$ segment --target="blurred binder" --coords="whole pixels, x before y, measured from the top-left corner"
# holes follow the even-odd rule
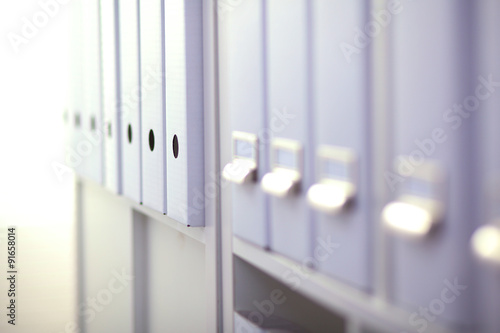
[[[65,163],[67,166],[73,168],[78,175],[84,175],[84,168],[85,156],[90,148],[85,142],[83,118],[84,114],[84,96],[83,92],[84,84],[84,60],[82,44],[83,44],[83,25],[82,4],[77,2],[71,12],[72,22],[71,47],[70,76],[70,82],[71,82],[66,120],[69,125],[69,146],[66,150]],[[58,173],[62,175],[60,168]]]
[[[311,185],[311,163],[312,157],[309,136],[309,127],[310,123],[309,112],[310,103],[309,98],[309,24],[308,20],[309,2],[305,0],[277,0],[266,2],[266,25],[267,33],[266,50],[268,93],[268,122],[273,138],[270,148],[270,170],[263,178],[261,184],[263,190],[270,194],[270,217],[271,249],[301,262],[312,254],[312,237],[311,233],[312,215],[305,198],[306,189]]]
[[[224,89],[224,107],[230,114],[232,135],[233,161],[224,168],[223,177],[234,184],[232,188],[232,211],[233,233],[239,237],[263,247],[269,247],[269,239],[267,215],[266,195],[260,190],[259,182],[268,169],[268,152],[263,138],[267,124],[265,93],[264,22],[264,0],[249,0],[241,3],[237,9],[227,12],[219,18],[220,30],[220,48],[225,51],[220,53],[221,69],[221,79]]]
[[[122,182],[123,194],[137,202],[142,202],[142,187],[141,180],[142,176],[141,163],[141,151],[142,147],[140,98],[141,96],[139,58],[139,4],[138,0],[124,0],[119,3],[120,27],[120,64],[121,94],[120,98],[121,116],[121,128]]]
[[[84,158],[84,175],[88,178],[99,183],[103,183],[103,153],[104,127],[102,119],[101,90],[102,85],[101,78],[101,60],[100,19],[100,0],[82,1],[83,23],[84,69],[84,103],[82,123],[85,145],[88,147],[89,151]]]
[[[472,116],[465,118],[467,97],[475,92],[475,84],[471,84],[467,55],[470,47],[469,37],[471,2],[463,0],[457,1],[448,0],[439,2],[431,1],[409,2],[391,25],[394,66],[393,71],[393,111],[394,174],[386,178],[387,184],[394,192],[394,200],[385,207],[382,216],[384,226],[395,233],[392,254],[394,271],[392,289],[396,303],[414,312],[419,306],[430,307],[433,313],[439,312],[438,321],[449,323],[455,327],[469,327],[474,311],[473,297],[475,293],[473,279],[474,271],[471,267],[471,253],[467,244],[473,230],[475,217],[473,205],[465,204],[471,200],[474,178],[470,165],[473,154],[474,121]],[[415,26],[423,21],[427,23],[416,30]],[[413,316],[414,323],[422,320]]]
[[[142,202],[147,206],[163,213],[167,213],[166,154],[166,122],[165,99],[165,65],[164,56],[165,52],[164,39],[164,0],[140,0],[139,4],[140,20],[140,62],[141,84],[141,126],[142,148]]]
[[[368,2],[347,0],[332,1],[328,0],[319,0],[312,3],[313,74],[314,122],[314,140],[316,144],[315,184],[309,188],[308,195],[309,204],[316,210],[316,238],[322,239],[338,244],[325,260],[320,262],[320,270],[360,288],[366,289],[370,284],[370,267],[372,252],[370,210],[370,188],[369,184],[370,156],[369,152],[370,134],[370,107],[368,89],[369,76],[368,65],[370,50],[366,48],[357,53],[346,53],[338,46],[352,41],[357,27],[363,26],[368,19]]]
[[[121,146],[120,110],[119,99],[120,95],[119,78],[119,65],[118,16],[118,0],[101,0],[100,4],[101,26],[101,44],[102,66],[102,87],[104,126],[105,137],[104,140],[104,162],[105,178],[104,183],[107,188],[116,193],[121,193],[121,167],[122,165],[120,144]]]
[[[500,94],[490,86],[490,89],[482,88],[483,98],[481,108],[478,112],[479,122],[481,131],[478,135],[480,145],[478,151],[480,159],[477,169],[481,176],[479,197],[483,198],[478,204],[479,220],[481,225],[477,227],[471,239],[471,249],[475,256],[475,260],[480,264],[477,274],[482,278],[478,296],[481,301],[480,308],[477,312],[485,332],[500,332],[500,316],[497,315],[500,308],[500,283],[498,283],[498,268],[500,264],[500,152],[497,148],[500,141],[500,132],[497,127],[500,122]],[[497,62],[500,57],[500,43],[491,43],[495,39],[500,26],[500,1],[483,1],[478,7],[478,13],[482,20],[478,27],[479,42],[476,51],[478,55],[478,73],[482,74],[486,80],[490,79],[496,82],[500,81],[500,67]]]

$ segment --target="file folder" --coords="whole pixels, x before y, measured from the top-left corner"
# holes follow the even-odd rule
[[[481,301],[481,306],[477,313],[484,332],[493,332],[500,331],[500,317],[497,312],[500,307],[500,286],[497,272],[500,265],[500,206],[500,154],[497,150],[500,134],[498,127],[500,123],[500,95],[497,90],[480,88],[485,100],[481,101],[481,107],[477,114],[481,131],[478,135],[478,167],[477,171],[480,175],[479,192],[477,197],[482,198],[478,203],[479,223],[470,240],[470,248],[474,256],[474,260],[478,267],[474,270],[481,279],[478,297]],[[500,1],[484,1],[479,4],[477,10],[477,16],[482,18],[476,29],[478,37],[476,49],[478,67],[477,72],[487,80],[490,75],[492,80],[500,82],[500,68],[497,63],[500,56],[500,44],[491,42],[496,38],[497,31],[500,27]]]
[[[339,0],[340,1],[320,0],[312,3],[313,83],[314,114],[315,170],[315,184],[309,188],[308,197],[310,204],[316,211],[316,238],[328,238],[339,246],[324,260],[320,261],[320,270],[357,287],[367,289],[371,281],[372,236],[370,216],[370,188],[369,184],[370,156],[369,152],[370,134],[370,104],[368,90],[368,61],[370,54],[370,49],[363,49],[358,53],[347,53],[339,46],[352,41],[356,28],[364,25],[368,19],[369,2],[365,1]]]
[[[394,174],[386,174],[387,186],[394,190],[394,200],[385,207],[382,220],[388,231],[396,231],[391,256],[394,268],[392,290],[395,302],[411,311],[418,311],[420,306],[434,309],[434,312],[440,312],[435,321],[468,328],[472,324],[474,305],[473,298],[475,294],[470,250],[467,244],[474,227],[474,206],[466,203],[471,200],[475,175],[468,166],[474,157],[474,121],[473,114],[468,119],[462,115],[467,113],[464,105],[476,86],[469,83],[475,79],[469,74],[470,29],[472,28],[469,14],[471,3],[467,1],[423,1],[406,3],[403,11],[395,17],[391,26],[393,59],[392,97],[394,119],[393,120]],[[453,105],[462,105],[466,113],[458,112]],[[447,289],[446,300],[430,303],[441,298]],[[448,302],[453,295],[455,301]],[[445,304],[445,310],[440,307]]]
[[[121,142],[120,113],[120,107],[119,102],[120,92],[118,70],[119,70],[118,9],[118,0],[101,0],[100,4],[101,30],[102,79],[102,93],[103,113],[105,129],[104,150],[105,187],[116,193],[121,193],[121,151],[120,146]]]
[[[232,189],[232,214],[233,232],[236,236],[263,247],[269,247],[269,237],[267,215],[266,195],[261,190],[259,184],[263,176],[268,171],[268,153],[264,136],[264,130],[267,126],[267,119],[265,95],[264,20],[264,0],[249,0],[241,3],[237,10],[229,11],[219,18],[220,67],[221,97],[221,109],[230,114],[231,128],[232,132],[231,137],[233,149],[233,161],[224,168],[224,178],[233,182]],[[239,176],[241,180],[234,181]],[[240,147],[244,143],[247,147]]]
[[[84,103],[82,123],[85,145],[89,150],[84,159],[84,173],[87,178],[102,184],[103,180],[103,153],[104,131],[102,119],[101,98],[101,58],[100,21],[100,0],[91,0],[82,3],[83,21],[83,26],[84,68]]]
[[[83,93],[84,83],[84,62],[82,42],[83,42],[83,33],[82,25],[83,21],[82,10],[83,7],[81,3],[76,3],[71,13],[72,22],[71,41],[70,82],[68,120],[70,131],[70,141],[69,146],[66,150],[65,159],[65,164],[74,170],[81,177],[84,173],[85,155],[88,149],[83,141],[85,140],[83,127],[84,107],[84,97]]]
[[[166,134],[167,188],[167,215],[177,221],[189,226],[203,226],[205,214],[204,153],[203,98],[203,0],[165,0],[165,47],[166,81],[165,91],[166,99]]]
[[[123,194],[137,202],[141,202],[142,198],[142,187],[141,180],[142,176],[141,163],[141,152],[142,146],[140,100],[141,95],[139,53],[139,4],[138,0],[126,0],[119,3],[120,27],[120,64],[121,94],[120,98],[121,116],[121,128],[122,184]]]
[[[268,193],[270,198],[270,249],[301,262],[312,254],[312,236],[311,231],[312,213],[307,204],[305,192],[312,182],[311,162],[312,157],[309,136],[310,117],[309,80],[309,39],[310,35],[308,18],[309,2],[304,0],[278,0],[266,2],[266,44],[268,111],[267,122],[273,138],[270,147],[270,171],[263,178],[261,183],[262,189]]]
[[[165,67],[164,56],[165,52],[164,35],[164,0],[140,0],[139,4],[140,20],[140,62],[141,84],[141,125],[142,147],[142,202],[147,206],[165,214],[167,213],[166,154],[166,122],[165,99]]]

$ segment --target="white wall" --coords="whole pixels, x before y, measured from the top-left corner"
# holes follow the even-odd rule
[[[0,332],[63,332],[66,324],[75,319],[76,285],[73,212],[74,206],[73,176],[69,176],[59,182],[51,166],[52,161],[63,161],[64,148],[63,111],[67,90],[69,21],[71,1],[64,5],[48,0],[24,0],[20,1],[1,1],[0,6],[0,255]],[[7,251],[5,241],[6,227],[13,225],[18,228],[18,315],[16,328],[7,325],[4,307],[7,301],[5,280]],[[26,20],[33,22],[34,15],[41,27],[36,31],[27,29]],[[47,7],[53,16],[43,14],[41,3],[53,3],[58,7]],[[21,44],[12,43],[15,38]]]

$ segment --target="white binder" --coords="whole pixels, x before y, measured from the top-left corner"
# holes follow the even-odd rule
[[[303,261],[312,254],[312,213],[307,203],[305,194],[312,181],[311,163],[313,159],[311,143],[309,139],[309,74],[308,69],[310,61],[308,54],[309,44],[308,0],[278,0],[266,2],[267,8],[266,18],[267,38],[266,49],[268,96],[268,124],[274,138],[271,143],[270,152],[270,163],[271,171],[264,176],[261,183],[263,190],[270,194],[270,217],[271,249],[298,261]]]
[[[204,226],[205,191],[204,186],[204,144],[203,109],[203,61],[202,0],[165,0],[165,45],[166,79],[166,135],[167,177],[167,215],[181,223],[191,226]]]
[[[219,20],[220,69],[221,95],[221,110],[230,114],[232,135],[233,155],[232,162],[224,168],[224,177],[234,183],[232,187],[232,215],[233,233],[239,237],[263,247],[269,247],[269,237],[267,215],[266,194],[262,192],[259,186],[259,182],[268,169],[268,152],[262,138],[267,122],[265,98],[264,47],[264,0],[249,0],[241,3],[237,10],[227,11]],[[249,144],[250,155],[239,152],[238,148],[242,142]],[[240,170],[245,169],[244,163],[254,163],[254,167],[247,167],[243,175]],[[242,177],[249,178],[246,182]],[[239,180],[234,178],[240,176]]]
[[[142,185],[141,182],[142,173],[141,168],[141,154],[142,142],[140,122],[140,79],[139,56],[139,4],[138,0],[126,0],[119,3],[120,47],[120,90],[121,124],[122,186],[123,194],[137,202],[141,202]]]
[[[65,164],[69,167],[73,168],[78,175],[83,175],[84,171],[85,154],[86,150],[83,143],[84,139],[83,120],[84,98],[83,93],[84,84],[83,69],[83,61],[84,61],[82,44],[83,38],[83,34],[82,23],[83,19],[82,12],[83,5],[79,2],[77,2],[71,12],[72,20],[71,53],[70,84],[69,103],[68,118],[67,118],[70,130],[70,143],[66,150],[65,159]]]
[[[167,197],[166,186],[166,149],[165,145],[166,123],[164,84],[164,0],[140,0],[140,66],[142,95],[141,100],[141,126],[142,148],[142,192],[144,205],[163,213],[167,213],[166,201]]]
[[[103,183],[103,151],[104,129],[102,120],[101,97],[101,47],[99,23],[100,17],[100,0],[91,0],[82,2],[83,22],[84,72],[84,104],[82,122],[82,126],[84,131],[83,137],[85,148],[89,150],[83,160],[84,168],[84,176],[99,183]]]
[[[471,261],[471,252],[467,244],[473,231],[475,218],[473,205],[466,204],[474,197],[473,187],[475,174],[470,166],[473,161],[475,136],[473,114],[467,120],[466,105],[469,95],[474,94],[476,85],[480,83],[469,70],[470,30],[473,26],[470,20],[471,1],[462,0],[430,1],[408,2],[403,11],[395,17],[391,26],[392,34],[393,84],[392,88],[394,117],[393,121],[394,171],[397,177],[391,177],[387,185],[395,189],[393,201],[385,206],[381,216],[386,230],[395,232],[391,256],[393,260],[392,294],[398,305],[413,311],[419,306],[429,306],[430,301],[443,294],[445,289],[454,288],[457,297],[435,321],[452,324],[456,327],[467,327],[473,320],[475,294]],[[463,104],[461,112],[453,111],[454,105]],[[414,29],[415,24],[426,21],[421,29]],[[464,284],[468,289],[463,292]]]
[[[105,132],[104,145],[104,161],[105,179],[104,183],[106,187],[116,193],[121,193],[121,171],[120,132],[119,99],[119,84],[118,75],[119,63],[118,52],[119,48],[118,39],[118,0],[101,0],[100,6],[101,26],[101,44],[102,66],[102,83],[104,127]]]
[[[480,215],[478,219],[480,223],[471,238],[471,249],[475,256],[475,261],[481,264],[477,272],[482,275],[481,287],[478,291],[478,297],[481,301],[481,307],[477,312],[480,317],[479,321],[486,332],[493,332],[500,331],[500,316],[497,315],[500,308],[500,286],[497,272],[500,265],[500,251],[495,250],[495,243],[500,245],[500,153],[497,148],[500,137],[498,126],[500,122],[500,96],[497,86],[494,90],[490,87],[490,91],[484,88],[480,89],[485,100],[481,101],[482,105],[477,115],[481,130],[478,134],[479,154],[480,159],[477,170],[481,174],[480,193],[477,197],[484,198],[478,202]],[[500,78],[500,68],[497,64],[500,56],[500,44],[490,42],[495,39],[500,28],[500,1],[483,1],[478,7],[478,15],[482,20],[478,28],[478,45],[475,49],[478,55],[479,64],[477,71],[487,79],[488,74],[496,83]]]
[[[360,288],[367,289],[371,281],[371,269],[372,247],[370,203],[371,199],[369,183],[370,157],[368,148],[370,141],[370,107],[367,78],[369,78],[368,63],[370,52],[369,48],[361,49],[359,53],[349,53],[347,43],[353,43],[353,33],[357,27],[363,26],[368,19],[369,3],[363,0],[319,0],[312,3],[313,76],[314,120],[315,162],[315,184],[308,189],[309,204],[316,210],[316,239],[327,238],[332,242],[340,245],[331,252],[325,260],[320,261],[320,270]],[[338,45],[344,45],[344,50]]]

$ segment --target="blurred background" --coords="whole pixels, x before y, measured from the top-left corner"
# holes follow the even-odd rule
[[[1,309],[0,332],[63,332],[66,324],[75,320],[76,292],[74,209],[74,177],[70,171],[59,180],[54,170],[55,163],[62,163],[65,154],[63,112],[68,89],[70,17],[72,2],[63,5],[53,1],[22,0],[13,2],[0,2],[1,37],[0,42],[0,152],[0,250],[0,299]],[[18,287],[18,320],[14,328],[5,321],[6,282],[6,229],[11,226],[17,227]],[[40,15],[43,4],[47,4],[51,17]],[[39,27],[29,24],[37,20]]]

